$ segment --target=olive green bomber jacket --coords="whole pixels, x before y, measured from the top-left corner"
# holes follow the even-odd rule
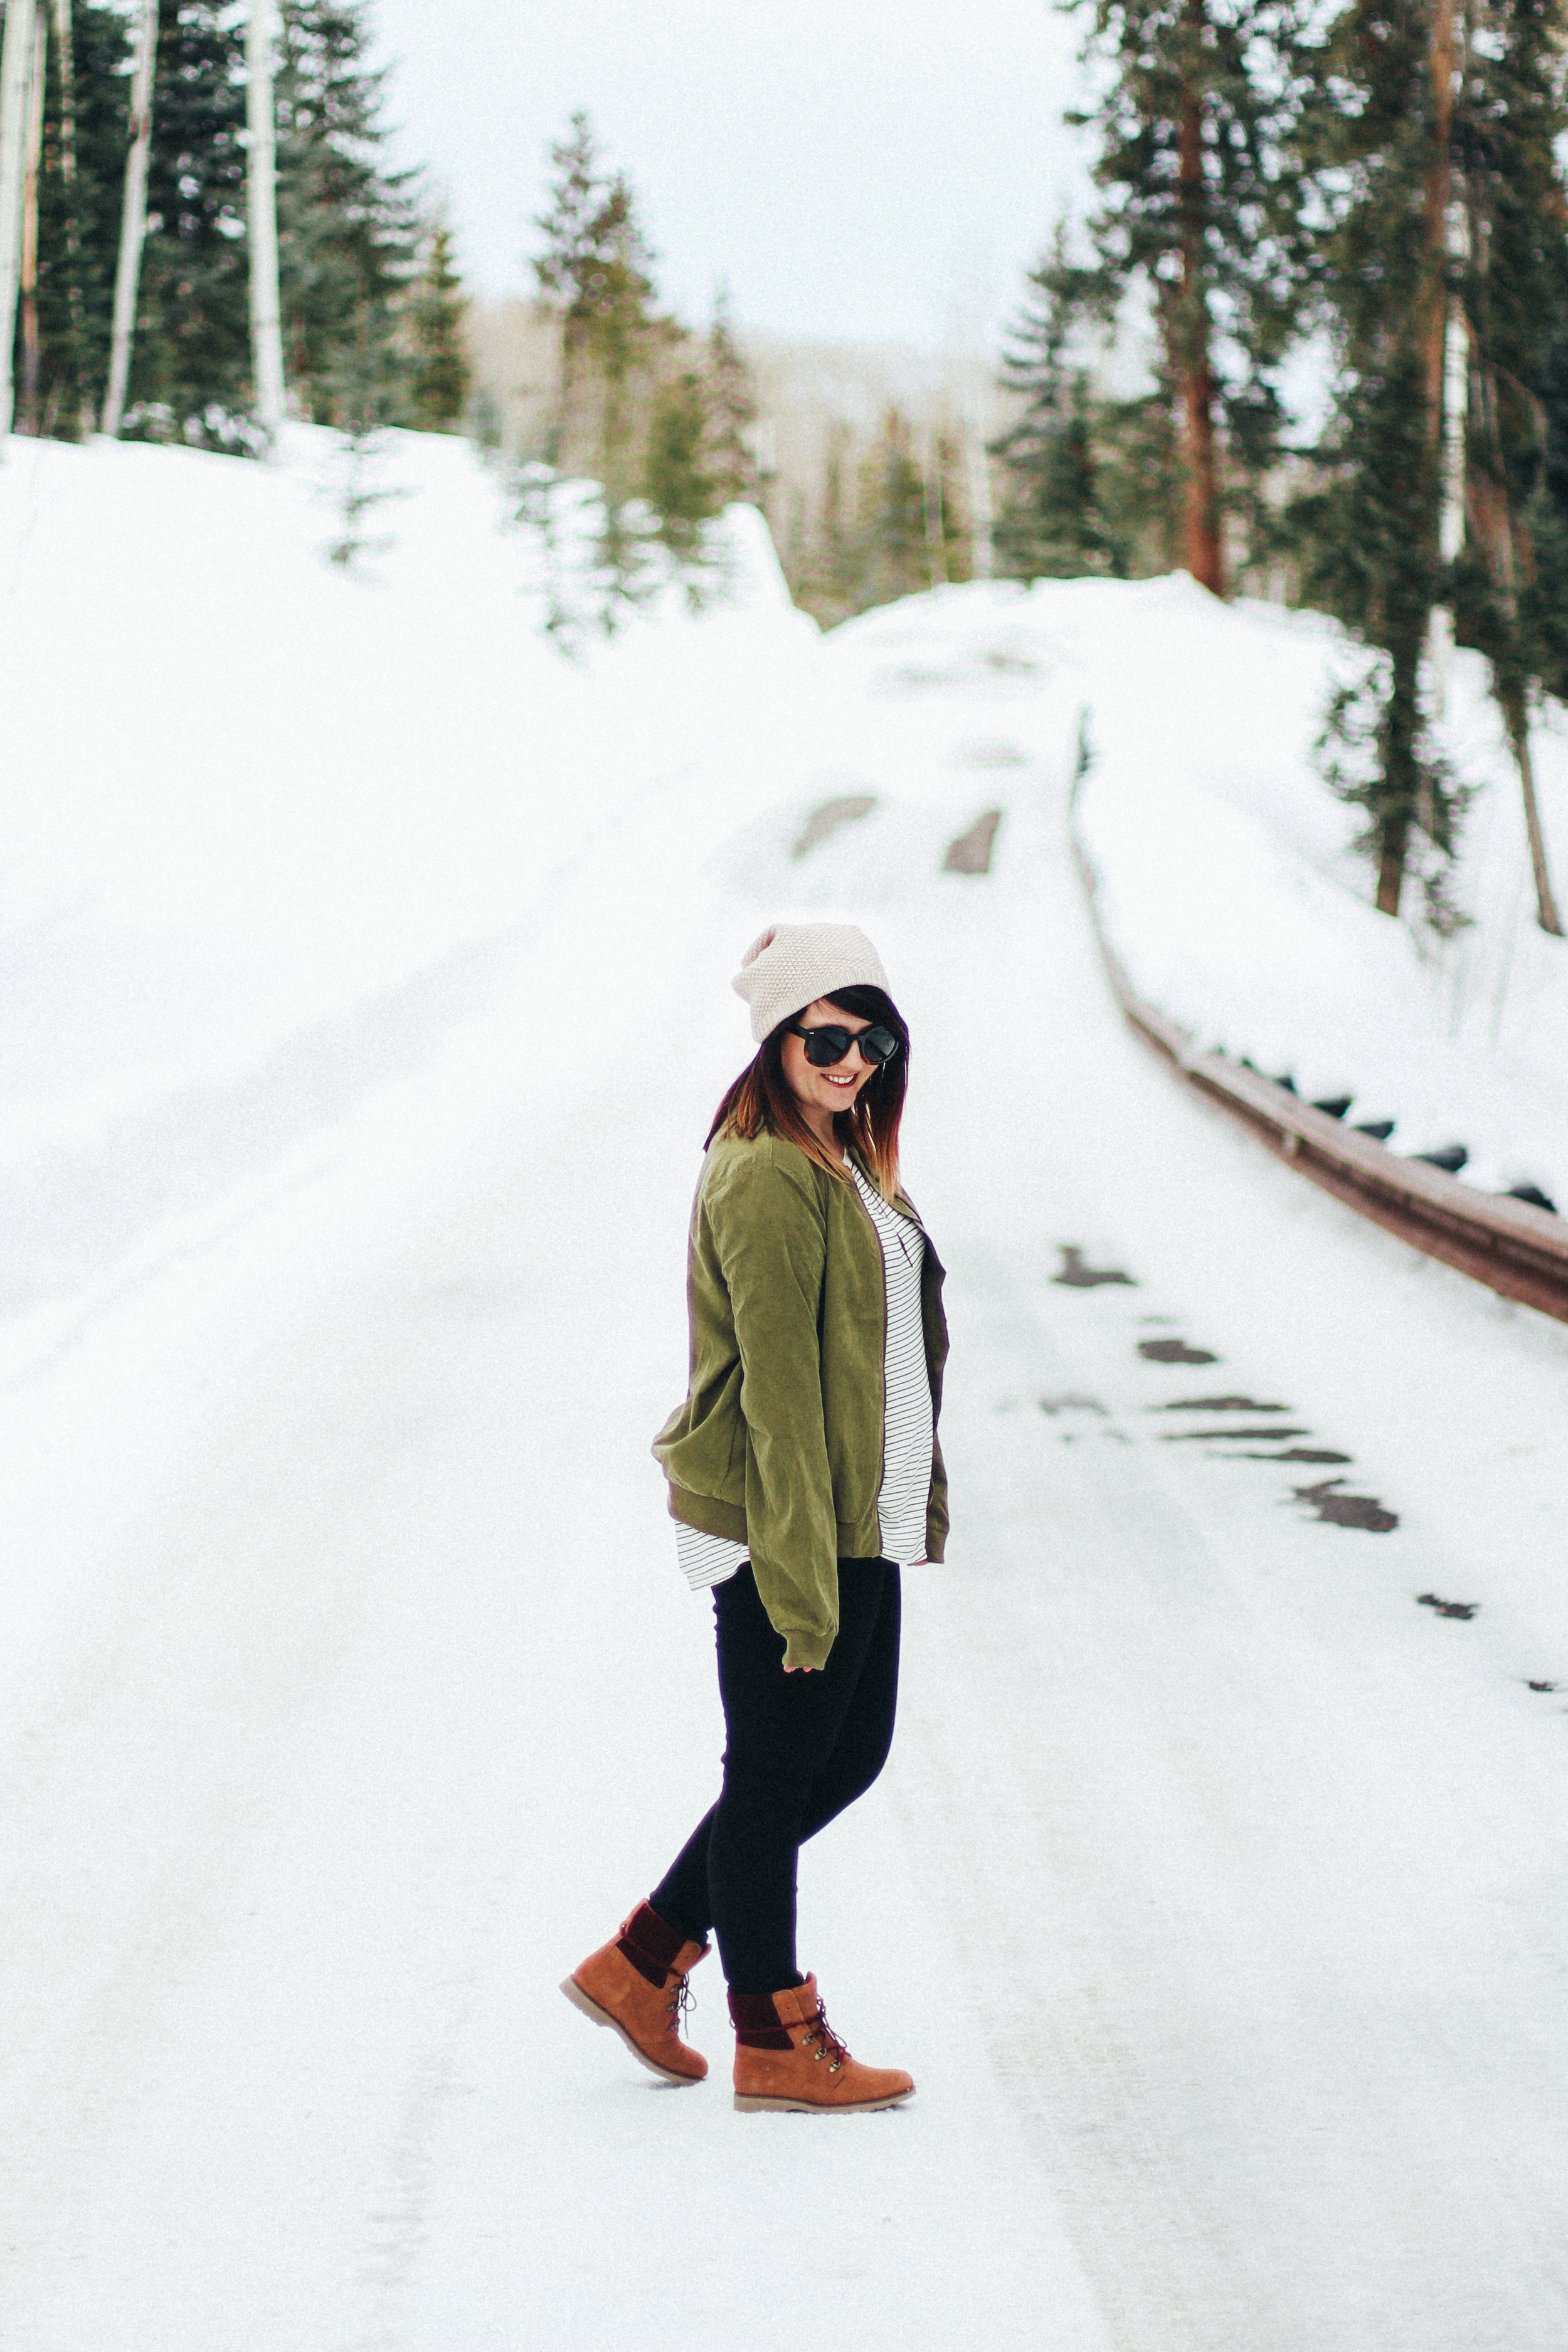
[[[883,1472],[886,1301],[881,1243],[854,1184],[836,1178],[787,1139],[721,1138],[709,1148],[694,1205],[689,1245],[689,1393],[660,1430],[652,1448],[668,1479],[670,1515],[692,1527],[748,1544],[759,1594],[793,1665],[823,1665],[838,1630],[837,1559],[873,1557],[879,1548],[878,1503]],[[942,1302],[943,1268],[926,1238],[921,1300],[935,1425],[948,1343]],[[928,1557],[941,1560],[948,1525],[947,1482],[939,1443],[934,1444],[927,1520]],[[894,1205],[920,1223],[901,1192]]]

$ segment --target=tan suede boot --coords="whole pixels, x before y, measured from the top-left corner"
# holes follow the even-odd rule
[[[624,1923],[617,1937],[590,1956],[560,1987],[568,1999],[596,2023],[614,2029],[639,2062],[667,2081],[678,2084],[694,2084],[707,2076],[708,2061],[679,2038],[680,2013],[689,2002],[688,1975],[710,1947],[684,1939],[644,1902]]]
[[[773,2110],[862,2112],[890,2107],[910,2097],[916,2085],[904,2071],[869,2068],[855,2061],[828,2025],[813,1975],[802,1986],[763,1996],[729,1995],[737,2040],[734,2071],[734,2105],[742,2112]]]

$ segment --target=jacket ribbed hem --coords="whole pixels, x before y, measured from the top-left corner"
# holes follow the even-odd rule
[[[749,1538],[745,1508],[686,1488],[668,1481],[668,1516],[704,1533],[746,1544]],[[875,1508],[858,1523],[836,1522],[836,1553],[839,1559],[871,1559],[879,1556],[880,1546],[879,1522]]]
[[[668,1510],[670,1517],[706,1534],[721,1537],[745,1545],[749,1538],[744,1506],[738,1506],[681,1487],[672,1480],[668,1482]]]

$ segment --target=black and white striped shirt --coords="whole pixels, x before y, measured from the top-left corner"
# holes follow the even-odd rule
[[[932,1469],[933,1418],[923,1332],[921,1279],[925,1244],[920,1228],[886,1203],[853,1161],[849,1169],[878,1234],[883,1253],[887,1305],[884,1468],[879,1507],[880,1557],[905,1566],[925,1559],[927,1512]],[[747,1548],[739,1541],[708,1534],[676,1521],[679,1562],[693,1591],[702,1591],[731,1577],[750,1559]]]

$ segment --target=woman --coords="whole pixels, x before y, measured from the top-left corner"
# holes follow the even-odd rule
[[[689,1974],[716,1930],[736,2034],[735,2105],[741,2108],[861,2110],[896,2105],[915,2088],[908,2074],[859,2065],[828,2026],[814,1977],[797,1970],[795,1944],[797,1848],[871,1785],[887,1757],[895,1720],[902,1566],[942,1558],[947,1521],[945,1473],[934,1433],[947,1342],[941,1301],[942,1270],[898,1182],[898,1137],[908,1079],[909,1035],[871,941],[850,925],[772,926],[748,951],[733,987],[749,1003],[759,1053],[725,1095],[711,1126],[689,1240],[689,1393],[654,1442],[668,1479],[680,1561],[694,1590],[712,1587],[726,1745],[721,1794],[653,1893],[562,1988],[580,2010],[618,2032],[637,2058],[671,2083],[700,2081],[708,2064],[679,2034]]]

